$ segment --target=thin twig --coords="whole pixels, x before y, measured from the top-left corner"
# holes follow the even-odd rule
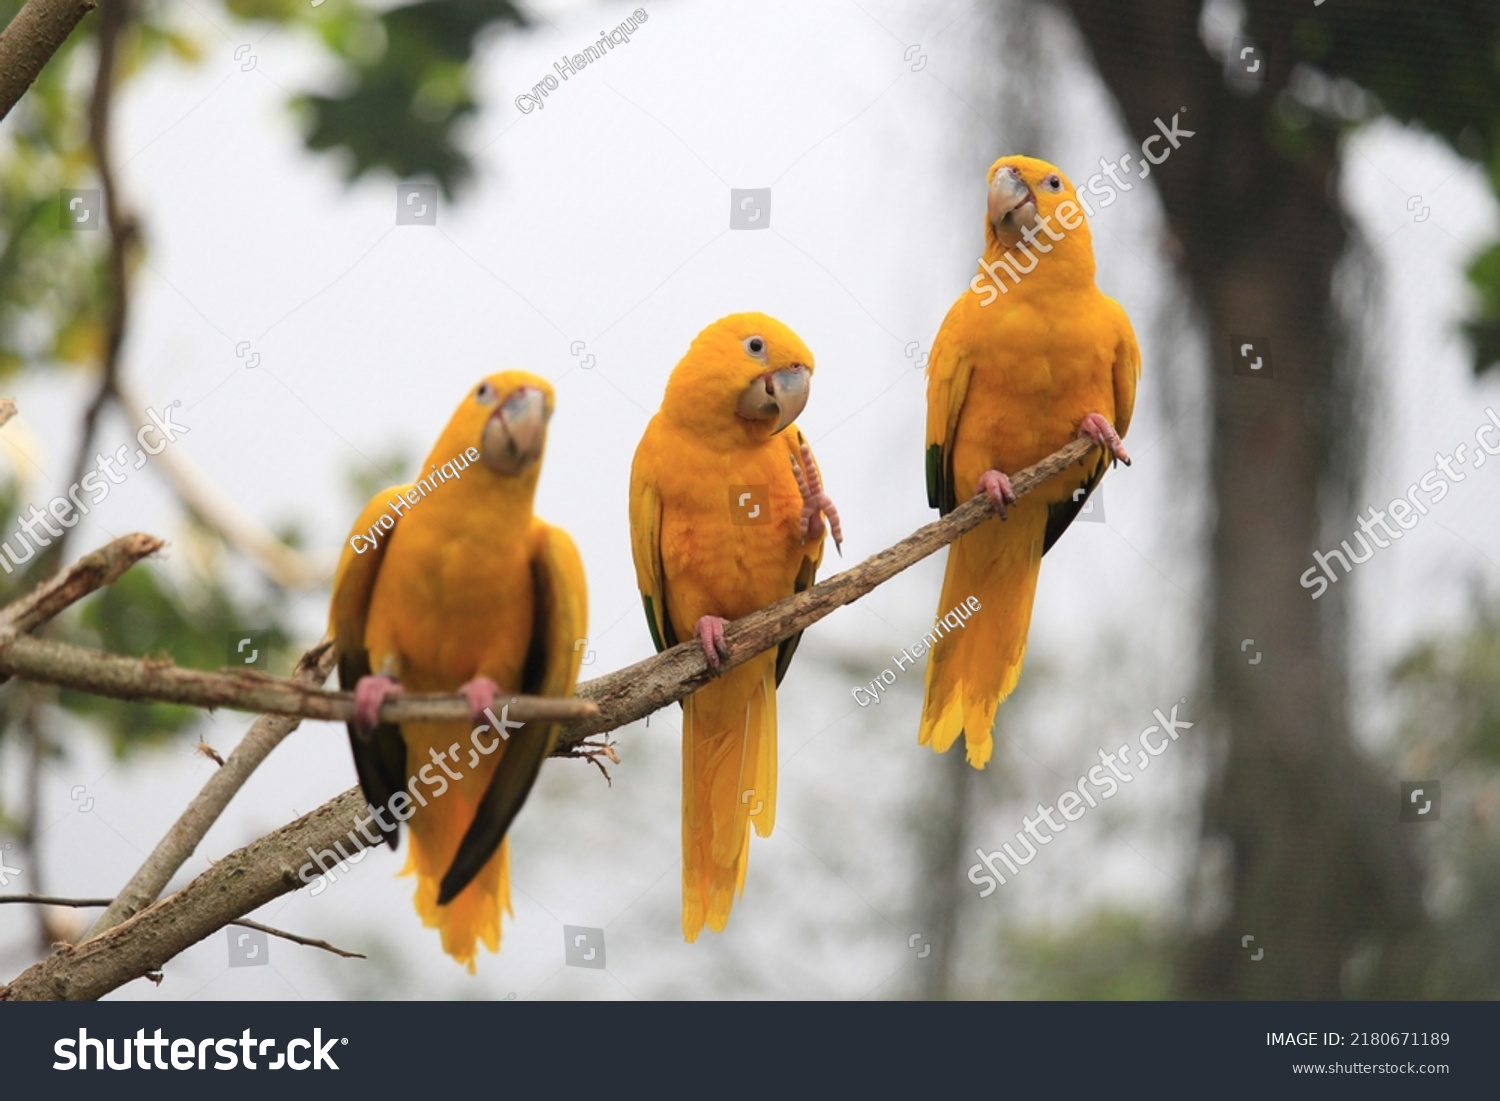
[[[35,80],[83,17],[96,6],[94,0],[29,0],[0,33],[0,119],[4,118]]]
[[[321,949],[345,958],[366,959],[364,954],[343,950],[321,939],[306,937],[275,928],[262,923],[243,918],[230,923],[234,925],[255,930],[284,939],[297,944]]]
[[[364,954],[341,949],[319,938],[306,937],[242,917],[230,924],[263,932],[301,945],[319,948],[345,958],[367,959]],[[15,904],[47,905],[74,908],[107,907],[113,900],[106,898],[75,898],[34,894],[0,896],[0,905]]]

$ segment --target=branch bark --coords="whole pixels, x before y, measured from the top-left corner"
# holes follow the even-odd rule
[[[96,7],[95,0],[29,0],[0,34],[0,119],[4,118],[29,88],[83,17]]]

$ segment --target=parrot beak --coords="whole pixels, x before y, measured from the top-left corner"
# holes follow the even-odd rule
[[[1023,229],[1037,226],[1037,207],[1035,197],[1015,167],[1007,166],[996,173],[989,186],[988,199],[988,215],[990,223],[997,236],[1009,246],[1021,238]]]
[[[523,472],[540,458],[543,450],[548,414],[544,392],[534,387],[521,387],[502,403],[486,422],[481,439],[481,459],[485,466],[499,474],[513,476]]]
[[[773,420],[772,436],[792,423],[806,406],[810,390],[810,371],[801,363],[794,363],[790,367],[757,376],[743,392],[737,404],[737,413],[742,418],[755,421]]]

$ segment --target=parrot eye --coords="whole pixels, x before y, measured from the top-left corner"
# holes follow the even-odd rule
[[[747,352],[751,355],[758,358],[762,358],[765,353],[765,341],[759,335],[746,338],[744,342],[744,346]]]
[[[1062,182],[1060,178],[1057,174],[1050,174],[1044,179],[1043,184],[1047,189],[1053,192],[1060,192],[1062,189]]]
[[[494,404],[498,397],[498,394],[494,386],[490,382],[486,381],[480,384],[475,393],[475,398],[478,403],[486,406]]]

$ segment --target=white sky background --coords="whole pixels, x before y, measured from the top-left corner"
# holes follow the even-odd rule
[[[904,348],[927,342],[974,270],[987,164],[1010,149],[995,15],[988,4],[660,2],[631,42],[553,91],[544,110],[522,117],[512,100],[631,11],[629,4],[546,5],[546,23],[484,52],[477,179],[435,227],[397,227],[390,179],[344,186],[333,158],[304,152],[287,98],[327,79],[327,61],[303,39],[236,24],[208,2],[180,11],[208,53],[199,67],[157,66],[124,95],[116,132],[125,188],[144,219],[148,266],[139,273],[125,370],[153,406],[181,399],[182,449],[222,491],[269,525],[295,520],[330,562],[356,512],[343,472],[402,446],[416,462],[480,375],[513,366],[543,373],[559,390],[537,510],[575,535],[589,575],[594,676],[651,652],[628,556],[628,462],[671,369],[697,330],[727,312],[760,309],[792,325],[817,356],[815,394],[802,420],[845,522],[844,564],[853,564],[928,521],[922,470],[924,382]],[[376,852],[315,900],[305,891],[265,906],[257,918],[379,957],[364,964],[273,941],[270,966],[229,969],[222,932],[173,960],[161,988],[136,982],[115,997],[881,997],[909,993],[915,972],[915,817],[937,781],[937,759],[915,745],[920,670],[878,708],[859,709],[849,695],[931,622],[941,558],[918,567],[808,632],[781,698],[782,783],[776,836],[753,842],[749,880],[726,933],[685,946],[679,930],[679,710],[623,730],[612,789],[588,766],[553,761],[511,835],[516,916],[471,980],[416,920],[398,858]],[[1105,524],[1076,524],[1043,569],[1023,694],[1002,713],[1000,752],[983,778],[998,808],[975,825],[970,846],[999,847],[1038,798],[1051,802],[1104,747],[1120,744],[1195,685],[1202,511],[1203,347],[1169,277],[1155,193],[1139,187],[1093,219],[1100,285],[1126,305],[1142,342],[1145,372],[1129,444],[1137,465],[1108,479]],[[1350,143],[1344,197],[1380,256],[1385,282],[1371,374],[1384,406],[1365,499],[1384,504],[1475,431],[1500,386],[1474,384],[1460,332],[1464,262],[1495,232],[1496,212],[1479,173],[1430,138],[1382,123]],[[988,900],[965,903],[965,972],[985,971],[998,918],[1068,923],[1100,903],[1169,912],[1180,904],[1194,827],[1198,749],[1175,750]],[[1371,695],[1383,670],[1418,638],[1463,622],[1475,577],[1494,590],[1499,562],[1498,463],[1477,471],[1408,535],[1323,599],[1352,599],[1360,711],[1378,733],[1389,721]],[[184,744],[122,764],[109,761],[97,737],[78,736],[48,773],[47,886],[57,894],[111,894],[163,833],[212,768]],[[258,771],[178,880],[355,782],[342,727],[308,723]],[[1096,79],[1065,33],[1050,33],[1042,151],[1078,181],[1132,147]],[[43,502],[63,487],[86,379],[63,388],[54,377],[24,385],[6,440],[35,459],[22,500]],[[181,516],[161,484],[144,470],[114,491],[74,538],[78,551],[134,529],[181,537]],[[563,967],[562,924],[605,928],[607,971]],[[729,187],[772,187],[769,232],[729,231]],[[0,971],[25,966],[33,924],[15,908],[0,908]],[[291,633],[310,642],[322,631],[326,586],[300,600]],[[209,741],[227,753],[250,720],[225,711],[203,725]],[[160,569],[187,578],[192,555],[169,551]],[[262,356],[253,370],[234,357],[244,339]],[[96,804],[84,815],[68,794],[82,783]],[[117,419],[101,435],[107,449],[129,438]],[[597,361],[586,371],[569,352],[577,339]],[[1407,196],[1420,195],[1431,216],[1415,223]],[[905,45],[918,44],[927,64],[913,73]],[[232,55],[253,42],[254,69]]]

